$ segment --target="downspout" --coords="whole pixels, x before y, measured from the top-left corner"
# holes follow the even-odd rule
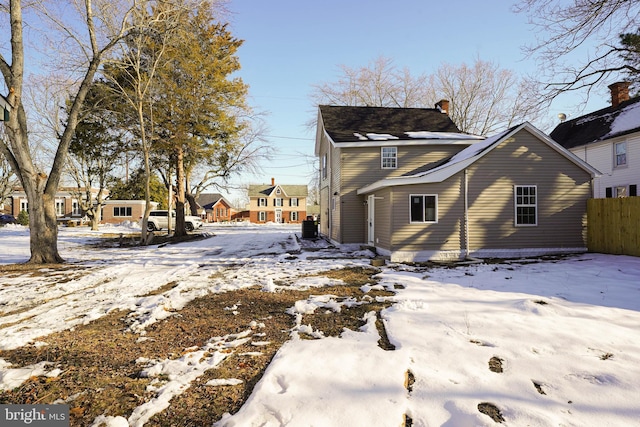
[[[465,259],[468,259],[469,255],[469,229],[468,206],[468,169],[464,168],[464,180],[463,184],[464,188],[463,187],[464,197],[464,229],[465,243],[465,247],[464,251]]]

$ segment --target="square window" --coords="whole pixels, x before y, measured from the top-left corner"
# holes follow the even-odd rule
[[[433,223],[437,222],[437,195],[410,195],[410,222],[415,223]]]
[[[397,147],[382,147],[381,152],[381,164],[383,169],[393,169],[397,168]]]

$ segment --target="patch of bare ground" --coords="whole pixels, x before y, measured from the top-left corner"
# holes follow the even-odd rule
[[[376,297],[393,295],[383,291],[372,291],[365,295],[360,289],[362,282],[371,283],[371,276],[377,270],[353,271],[345,269],[341,278],[337,272],[329,273],[343,279],[347,285],[299,291],[264,292],[258,289],[247,289],[219,294],[213,294],[194,300],[174,315],[149,327],[143,341],[138,334],[127,332],[127,312],[114,312],[89,324],[39,339],[49,345],[37,347],[28,346],[8,351],[0,351],[1,358],[19,367],[47,361],[62,371],[57,378],[33,377],[15,390],[0,392],[0,404],[37,404],[66,403],[70,405],[71,426],[89,426],[98,415],[129,417],[134,409],[154,397],[146,388],[152,380],[139,375],[143,368],[135,359],[142,358],[161,360],[180,358],[190,348],[204,346],[211,338],[246,331],[253,321],[265,326],[256,329],[254,339],[238,347],[217,367],[208,371],[180,395],[172,399],[169,407],[149,420],[144,426],[205,426],[219,420],[225,412],[234,413],[243,405],[279,348],[288,338],[296,320],[285,311],[298,300],[306,299],[315,294],[331,294],[341,298],[350,298],[364,303],[336,312],[326,312],[304,316],[304,322],[324,332],[325,336],[337,336],[346,328],[356,330],[364,324],[364,313],[374,310],[378,312],[390,302],[376,302]],[[210,379],[241,379],[239,385],[217,386],[205,385]]]

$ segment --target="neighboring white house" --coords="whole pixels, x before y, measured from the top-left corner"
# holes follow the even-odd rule
[[[587,162],[602,174],[594,180],[594,198],[637,196],[640,183],[640,97],[629,99],[629,82],[618,82],[609,86],[611,93],[611,106],[559,124],[550,134],[551,138],[583,160]]]

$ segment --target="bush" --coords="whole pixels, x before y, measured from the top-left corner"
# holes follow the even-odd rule
[[[21,211],[20,211],[17,218],[16,218],[18,223],[22,225],[27,226],[29,225],[29,216],[27,212],[23,210]]]

